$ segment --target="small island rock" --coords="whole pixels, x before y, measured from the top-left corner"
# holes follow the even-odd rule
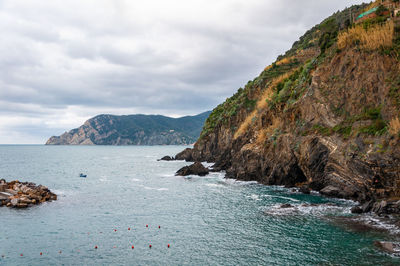
[[[2,178],[0,181],[0,206],[4,206],[16,208],[25,208],[48,201],[57,200],[57,195],[53,193],[46,187],[41,185],[37,186],[33,183],[27,182],[19,182],[18,180],[7,182]]]
[[[202,165],[203,164],[199,162],[195,162],[195,163],[189,166],[186,166],[177,171],[176,174],[178,176],[182,176],[195,175],[204,176],[208,174],[209,174],[209,169],[208,169]]]
[[[160,159],[157,161],[172,161],[175,159],[173,157],[169,156],[165,156]]]

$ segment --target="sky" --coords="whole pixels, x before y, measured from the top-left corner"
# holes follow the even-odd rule
[[[0,0],[0,144],[43,144],[50,137],[80,126],[89,118],[99,114],[159,114],[176,117],[196,114],[212,109],[258,75],[269,64],[291,47],[293,43],[309,29],[337,11],[362,2],[357,0],[229,0],[97,0]]]

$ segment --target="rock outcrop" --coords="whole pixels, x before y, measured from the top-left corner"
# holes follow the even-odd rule
[[[209,169],[203,166],[203,164],[199,162],[195,162],[195,163],[189,166],[186,166],[178,170],[176,173],[177,176],[185,176],[192,175],[205,176],[209,174]]]
[[[43,203],[43,202],[57,200],[57,195],[51,192],[47,187],[28,182],[19,182],[18,180],[7,182],[2,178],[0,181],[0,207],[5,206],[15,208],[27,208],[27,207]]]
[[[187,149],[175,157],[189,161],[206,161],[215,163],[214,169],[226,170],[226,177],[242,180],[255,180],[266,185],[284,185],[288,187],[298,187],[305,191],[316,190],[328,196],[357,200],[362,203],[372,202],[365,208],[377,212],[395,212],[396,204],[375,206],[383,200],[387,202],[400,196],[400,66],[399,61],[400,47],[399,26],[390,21],[374,26],[393,37],[393,44],[374,45],[379,48],[367,48],[356,41],[339,45],[336,39],[343,40],[351,23],[347,20],[350,9],[332,16],[306,33],[287,53],[266,69],[254,80],[213,110],[206,122],[200,138],[195,144],[193,149]],[[353,6],[350,11],[356,13],[366,6]],[[358,25],[360,31],[369,36],[363,25]]]
[[[210,112],[206,112],[195,116],[189,116],[178,118],[173,118],[157,115],[130,115],[124,116],[104,115],[100,115],[90,119],[84,123],[81,127],[74,129],[59,136],[53,136],[45,143],[48,145],[185,145],[194,143],[199,136],[205,120]]]

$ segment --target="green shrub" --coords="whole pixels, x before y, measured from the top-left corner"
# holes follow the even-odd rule
[[[387,123],[382,119],[378,119],[374,121],[372,125],[363,127],[359,129],[359,133],[362,133],[370,135],[380,136],[384,134],[388,131]]]

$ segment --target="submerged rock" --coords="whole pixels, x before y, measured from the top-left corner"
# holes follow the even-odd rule
[[[392,242],[379,241],[375,241],[374,244],[375,246],[384,251],[390,253],[395,253],[399,254],[400,252],[400,245]]]
[[[196,175],[203,176],[209,174],[209,169],[203,166],[200,162],[197,162],[189,166],[186,166],[178,170],[175,175],[180,176]]]
[[[18,208],[26,208],[30,206],[42,203],[46,201],[50,201],[57,200],[57,195],[53,193],[46,187],[41,185],[37,186],[33,183],[23,182],[19,182],[18,180],[12,181],[7,183],[3,178],[0,182],[0,186],[4,191],[0,192],[0,206],[4,206]]]
[[[351,208],[351,213],[358,214],[364,213],[363,212],[362,208],[359,207],[359,206],[355,206]]]
[[[299,192],[306,194],[310,194],[311,192],[311,190],[308,186],[304,185],[305,186],[301,186],[299,190]]]

